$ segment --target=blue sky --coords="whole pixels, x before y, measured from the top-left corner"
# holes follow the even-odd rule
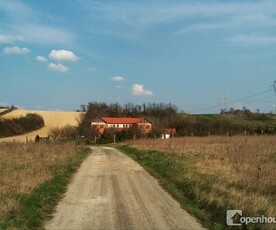
[[[274,111],[276,97],[271,87],[276,77],[276,0],[225,1],[207,0],[173,0],[167,1],[159,0],[123,1],[111,0],[99,1],[81,0],[29,1],[0,0],[0,105],[16,105],[26,109],[63,110],[73,110],[78,108],[80,104],[86,104],[91,101],[128,103],[161,102],[176,104],[180,109],[190,113],[212,113],[220,111],[221,103],[220,97],[224,95],[223,105],[238,108],[245,106],[253,110],[259,109],[264,112]]]

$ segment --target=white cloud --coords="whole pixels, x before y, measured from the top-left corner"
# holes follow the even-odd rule
[[[233,29],[237,30],[237,26],[242,31],[249,27],[255,31],[261,28],[274,28],[276,24],[275,14],[276,10],[275,0],[253,1],[210,1],[199,0],[201,1],[175,1],[171,2],[161,1],[136,1],[124,3],[123,2],[106,4],[101,2],[87,1],[81,1],[80,6],[83,10],[88,11],[90,17],[94,20],[101,20],[101,27],[92,27],[88,25],[87,28],[91,33],[98,33],[138,42],[147,42],[147,34],[154,33],[159,36],[158,30],[154,30],[154,27],[164,25],[164,32],[169,25],[169,31],[171,35],[180,35],[189,32],[193,32],[205,30],[220,30],[225,29],[229,30]],[[184,28],[179,28],[180,24]]]
[[[14,33],[18,33],[23,35],[25,40],[32,43],[41,44],[71,44],[75,42],[76,35],[73,33],[60,28],[52,27],[47,25],[37,24],[31,24],[28,22],[26,22],[23,27],[21,24],[17,25],[18,24],[13,24],[9,25],[10,30]]]
[[[249,35],[238,35],[233,37],[227,40],[234,43],[240,43],[246,45],[265,45],[272,44],[276,43],[276,37],[271,36],[267,36]]]
[[[57,64],[53,63],[49,63],[48,66],[48,68],[50,71],[64,73],[69,72],[70,68],[67,67],[59,63]]]
[[[31,52],[31,50],[27,48],[20,48],[16,46],[12,46],[14,47],[5,47],[3,51],[3,54],[8,55],[23,55],[27,54]]]
[[[5,106],[5,107],[9,105],[9,103],[4,101],[0,101],[0,106]]]
[[[45,108],[41,105],[37,105],[36,104],[35,109],[39,110],[43,110]]]
[[[80,58],[76,56],[72,51],[64,50],[52,50],[49,55],[49,58],[52,59],[59,61],[70,61],[77,62],[79,59]]]
[[[0,35],[0,44],[13,44],[17,41],[23,41],[23,37],[21,36],[19,36],[15,35],[17,36],[5,35]]]
[[[91,66],[87,68],[87,71],[92,72],[96,71],[96,68],[92,66]]]
[[[201,24],[197,24],[189,26],[183,29],[182,29],[175,34],[177,35],[181,35],[185,33],[196,31],[216,29],[220,29],[229,27],[231,25],[228,23],[219,23],[215,24],[215,23],[213,24],[203,23]]]
[[[44,21],[48,21],[44,19],[50,17],[54,20],[53,16],[42,12],[32,7],[31,4],[24,3],[23,1],[0,1],[0,8],[1,14],[5,15],[0,22],[1,33],[10,34],[19,34],[23,36],[25,41],[30,43],[45,44],[70,44],[74,43],[76,38],[76,34],[63,28],[51,26],[40,22]]]
[[[92,66],[88,67],[83,70],[84,73],[89,74],[94,73],[96,70],[96,68]]]
[[[21,1],[11,1],[3,2],[5,1],[0,1],[0,10],[4,11],[8,17],[12,17],[14,19],[22,20],[26,18],[30,18],[35,12],[26,4]]]
[[[144,89],[144,85],[142,84],[134,84],[132,87],[132,94],[136,96],[153,96],[153,92],[152,92],[148,90]]]
[[[37,56],[35,59],[39,62],[48,62],[48,59],[42,56]]]
[[[112,76],[112,81],[124,81],[124,77],[120,76],[114,76],[113,78]]]

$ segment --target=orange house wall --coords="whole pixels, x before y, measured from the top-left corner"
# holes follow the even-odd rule
[[[92,125],[91,123],[91,128],[97,129],[100,134],[102,134],[103,133],[105,129],[114,129],[118,131],[120,131],[124,129],[130,129],[128,128],[119,128],[113,127],[115,128],[110,128],[106,125],[108,124],[98,124]],[[142,131],[142,133],[146,134],[151,132],[152,128],[152,124],[150,123],[139,123],[137,124],[138,128]]]

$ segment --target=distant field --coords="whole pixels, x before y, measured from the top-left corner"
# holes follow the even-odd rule
[[[27,139],[26,138],[34,140],[35,136],[38,135],[43,137],[48,136],[49,132],[52,128],[68,126],[67,125],[73,126],[77,126],[80,120],[83,113],[77,112],[72,112],[54,111],[50,111],[30,110],[15,110],[1,117],[2,118],[6,119],[10,119],[22,116],[24,116],[28,113],[35,113],[40,115],[44,118],[45,126],[41,129],[31,132],[27,134],[14,137],[4,138],[0,139],[0,141],[13,141],[11,140],[20,141],[24,141]]]
[[[7,110],[8,109],[0,109],[0,113],[1,113]]]
[[[177,134],[181,136],[191,136],[192,133],[195,136],[208,136],[209,134],[214,135],[225,135],[229,132],[229,135],[240,135],[245,133],[250,135],[261,134],[276,134],[276,114],[266,114],[250,113],[248,114],[198,114],[194,115],[188,114],[180,114],[178,118],[172,125],[177,130]]]
[[[271,119],[265,120],[248,119],[245,115],[233,114],[201,114],[199,115],[191,115],[192,117],[198,121],[209,121],[226,122],[230,122],[228,123],[233,124],[240,125],[246,127],[265,127],[267,126],[276,127],[276,115],[271,113],[270,118]]]

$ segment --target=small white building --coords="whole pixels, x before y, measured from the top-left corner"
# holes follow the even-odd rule
[[[176,129],[174,128],[166,128],[168,129],[163,129],[162,131],[161,138],[163,139],[167,139],[175,136],[176,134]]]

